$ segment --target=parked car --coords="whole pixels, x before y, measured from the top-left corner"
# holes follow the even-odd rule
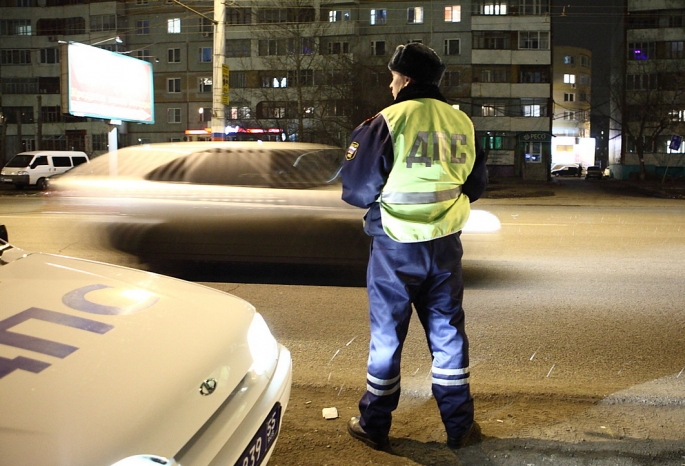
[[[604,175],[604,173],[602,169],[598,166],[589,166],[586,171],[586,179],[599,179],[599,180],[603,179]]]
[[[0,182],[9,183],[18,188],[34,186],[38,189],[43,190],[47,188],[47,181],[50,177],[61,174],[79,165],[89,162],[89,157],[85,152],[75,151],[30,151],[17,154],[0,170]]]
[[[577,177],[581,176],[582,167],[578,165],[558,165],[553,167],[551,171],[551,175],[557,177],[564,177],[568,176],[573,177]]]
[[[290,394],[292,371],[290,352],[275,340],[261,315],[246,300],[203,286],[147,272],[68,257],[24,251],[9,244],[5,228],[0,227],[0,381],[0,463],[4,465],[61,466],[207,465],[266,464],[273,451]]]
[[[56,211],[84,211],[110,214],[100,224],[105,226],[105,234],[110,244],[120,250],[134,254],[149,262],[188,260],[198,261],[333,264],[359,265],[367,263],[370,239],[362,229],[363,210],[350,206],[341,200],[340,170],[345,150],[327,145],[271,142],[188,142],[135,146],[97,157],[87,166],[79,167],[51,181],[51,203],[47,208]],[[496,232],[500,226],[498,218],[487,212],[474,210],[464,230],[465,235]]]

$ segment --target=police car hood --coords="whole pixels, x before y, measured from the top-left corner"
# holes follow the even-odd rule
[[[104,465],[134,454],[154,454],[171,458],[191,438],[217,409],[249,370],[252,361],[247,342],[247,331],[255,314],[254,307],[239,298],[198,285],[150,273],[88,261],[44,254],[22,254],[21,250],[13,249],[4,253],[0,262],[0,463],[42,465]],[[201,383],[211,377],[218,382],[213,393],[203,396],[200,392]]]

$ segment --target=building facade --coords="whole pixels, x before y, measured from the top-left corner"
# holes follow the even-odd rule
[[[3,0],[0,22],[0,105],[1,109],[0,158],[4,162],[17,152],[38,149],[67,150],[81,150],[93,155],[105,152],[108,146],[109,123],[101,120],[78,117],[66,114],[61,106],[60,63],[59,41],[71,40],[88,44],[97,44],[108,49],[123,52],[124,48],[116,42],[116,35],[124,36],[125,28],[122,20],[125,10],[125,4],[115,1],[80,4],[58,0],[25,1]]]
[[[625,31],[623,48],[616,54],[622,58],[621,65],[614,74],[614,87],[616,94],[612,96],[612,125],[609,149],[609,162],[613,176],[620,178],[645,177],[685,176],[685,147],[677,142],[685,135],[685,4],[677,0],[628,0],[624,26]]]
[[[590,50],[584,48],[565,46],[554,46],[553,53],[553,98],[554,106],[552,130],[554,136],[582,138],[590,138],[591,86],[591,66],[592,54]]]
[[[225,58],[229,70],[225,123],[227,140],[257,138],[322,142],[344,147],[354,126],[392,102],[388,86],[390,79],[386,64],[397,45],[415,41],[431,46],[443,57],[447,68],[441,89],[451,104],[472,116],[478,137],[487,151],[490,175],[543,180],[549,177],[553,106],[552,89],[552,44],[549,0],[476,0],[464,2],[443,2],[366,0],[314,1],[286,0],[270,2],[251,0],[226,7]],[[119,130],[119,145],[200,139],[208,139],[212,115],[213,5],[209,0],[184,2],[145,0],[94,2],[72,5],[70,0],[2,0],[6,13],[0,25],[3,124],[5,154],[46,146],[53,136],[62,139],[64,148],[82,148],[93,155],[104,152],[111,122],[65,115],[59,105],[59,41],[76,41],[116,50],[154,64],[155,124],[124,123]],[[15,122],[21,112],[21,125]]]

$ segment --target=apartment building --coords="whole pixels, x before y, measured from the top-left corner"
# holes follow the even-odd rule
[[[59,41],[69,40],[101,46],[110,50],[125,52],[124,47],[116,41],[116,37],[125,33],[121,26],[125,4],[115,1],[78,4],[68,0],[1,0],[2,16],[0,20],[0,132],[0,159],[3,163],[17,152],[37,149],[70,150],[82,150],[94,155],[107,151],[109,126],[107,121],[80,117],[64,114],[61,105],[60,66]]]
[[[685,146],[678,141],[685,135],[685,6],[681,0],[627,0],[624,24],[625,36],[623,46],[617,55],[621,57],[622,66],[614,75],[614,89],[619,90],[612,100],[612,127],[609,148],[609,162],[613,176],[620,178],[644,177],[685,176]]]
[[[585,167],[596,165],[596,140],[590,136],[591,92],[591,64],[592,56],[591,51],[585,48],[554,45],[553,50],[552,82],[553,112],[552,133],[554,137],[552,141],[552,166],[572,164]]]
[[[590,137],[591,85],[591,66],[592,54],[590,50],[578,47],[562,46],[553,46],[553,76],[552,80],[554,109],[553,114],[552,132],[554,136],[585,138]]]
[[[419,41],[434,48],[444,58],[447,68],[441,87],[449,102],[470,115],[488,155],[491,176],[508,176],[544,180],[549,177],[552,124],[552,58],[550,0],[480,0],[457,2],[339,0],[306,2],[289,0],[269,2],[250,0],[226,7],[225,54],[230,73],[225,115],[226,139],[260,138],[323,142],[345,146],[353,127],[391,102],[387,62],[398,44]],[[104,149],[110,122],[63,115],[59,109],[59,86],[48,93],[30,86],[30,80],[53,79],[58,84],[59,70],[56,42],[66,40],[107,47],[153,63],[155,94],[155,124],[124,123],[119,132],[119,145],[209,138],[212,110],[213,1],[185,1],[186,8],[172,1],[141,0],[100,2],[72,5],[72,0],[2,0],[7,14],[0,24],[2,60],[2,105],[7,124],[3,125],[5,153],[44,145],[49,134],[72,142],[78,130],[82,148],[95,155]],[[22,126],[15,123],[17,108],[23,109]],[[55,109],[48,118],[43,106]],[[53,17],[48,28],[43,26],[44,19]],[[118,36],[122,43],[107,40]],[[43,99],[38,113],[38,97]]]

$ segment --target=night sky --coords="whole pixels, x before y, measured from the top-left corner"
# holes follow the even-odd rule
[[[608,79],[612,54],[616,54],[622,44],[622,34],[620,29],[624,12],[624,0],[552,0],[553,38],[555,45],[577,46],[589,49],[592,53],[592,66],[593,106],[603,104],[608,98]]]

